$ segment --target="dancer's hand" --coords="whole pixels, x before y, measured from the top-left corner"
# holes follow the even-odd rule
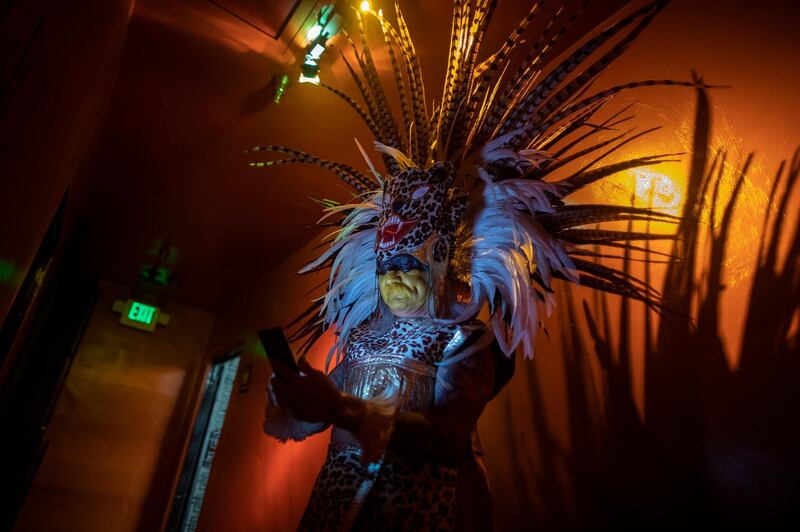
[[[311,366],[304,358],[299,358],[300,374],[278,361],[271,361],[274,372],[269,384],[268,391],[277,404],[289,410],[296,419],[306,421],[332,423],[341,407],[342,395],[327,375]]]

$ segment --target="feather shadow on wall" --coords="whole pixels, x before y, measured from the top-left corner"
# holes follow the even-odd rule
[[[697,104],[682,219],[660,289],[668,312],[659,322],[651,309],[623,298],[613,310],[605,293],[584,297],[574,290],[560,300],[560,336],[569,437],[566,445],[560,441],[543,403],[543,372],[533,364],[518,364],[516,378],[524,382],[527,397],[500,396],[499,415],[490,423],[505,426],[502,451],[486,447],[490,476],[493,472],[499,528],[544,530],[657,529],[688,525],[725,524],[733,529],[780,529],[798,520],[793,509],[800,486],[800,428],[796,422],[800,409],[795,390],[800,367],[797,320],[800,309],[800,227],[796,225],[800,148],[778,166],[760,228],[761,237],[749,286],[749,300],[740,306],[744,323],[737,366],[729,363],[732,348],[723,341],[721,309],[727,258],[735,235],[731,228],[755,154],[749,153],[740,164],[729,164],[725,151],[711,152],[712,111],[706,89],[697,88]],[[632,359],[644,352],[644,416],[640,413],[634,393]],[[627,274],[639,260],[627,249],[620,258]],[[641,265],[648,285],[653,275],[652,260]],[[655,253],[646,242],[641,254],[648,260]],[[520,404],[524,402],[530,418],[520,417]],[[634,323],[643,324],[643,333],[636,335]],[[726,196],[720,192],[723,183],[731,188]],[[517,468],[507,481],[509,464]]]

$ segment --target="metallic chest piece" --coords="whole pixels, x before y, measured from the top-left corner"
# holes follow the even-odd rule
[[[397,319],[387,331],[381,331],[368,324],[355,329],[351,335],[344,364],[343,391],[365,399],[388,399],[396,394],[399,398],[400,411],[427,412],[433,401],[437,363],[461,345],[463,338],[459,325],[441,325],[426,319]]]

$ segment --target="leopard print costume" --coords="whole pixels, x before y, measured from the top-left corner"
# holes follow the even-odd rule
[[[422,362],[428,365],[433,366],[442,359],[446,352],[453,349],[460,338],[462,326],[456,325],[442,325],[423,318],[404,318],[395,320],[387,332],[380,331],[369,325],[364,325],[355,328],[350,338],[347,353],[347,364],[354,364],[377,358],[397,356]]]
[[[343,391],[367,399],[380,395],[390,386],[394,386],[400,397],[400,410],[424,413],[432,404],[437,363],[456,351],[470,332],[469,325],[441,325],[426,319],[407,318],[396,320],[387,331],[381,331],[368,324],[357,327],[352,333],[345,358],[334,371],[334,380]],[[353,524],[353,530],[450,530],[455,527],[457,468],[433,463],[417,458],[388,452]],[[361,450],[357,445],[332,441],[325,463],[317,479],[299,529],[305,531],[337,531],[362,482],[375,474],[360,461]]]
[[[435,464],[387,453],[375,483],[369,493],[351,530],[372,532],[380,530],[402,531],[449,530],[454,529],[457,472],[455,468]],[[299,527],[300,531],[335,531],[340,529],[342,518],[346,513],[362,481],[370,475],[368,468],[360,463],[361,450],[356,446],[331,445],[325,463],[313,489],[310,501]]]

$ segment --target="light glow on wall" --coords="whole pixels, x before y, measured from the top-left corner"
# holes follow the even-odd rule
[[[635,169],[633,173],[635,177],[635,189],[634,194],[639,201],[656,209],[677,209],[681,203],[681,192],[679,188],[671,178],[665,174],[647,169]]]

